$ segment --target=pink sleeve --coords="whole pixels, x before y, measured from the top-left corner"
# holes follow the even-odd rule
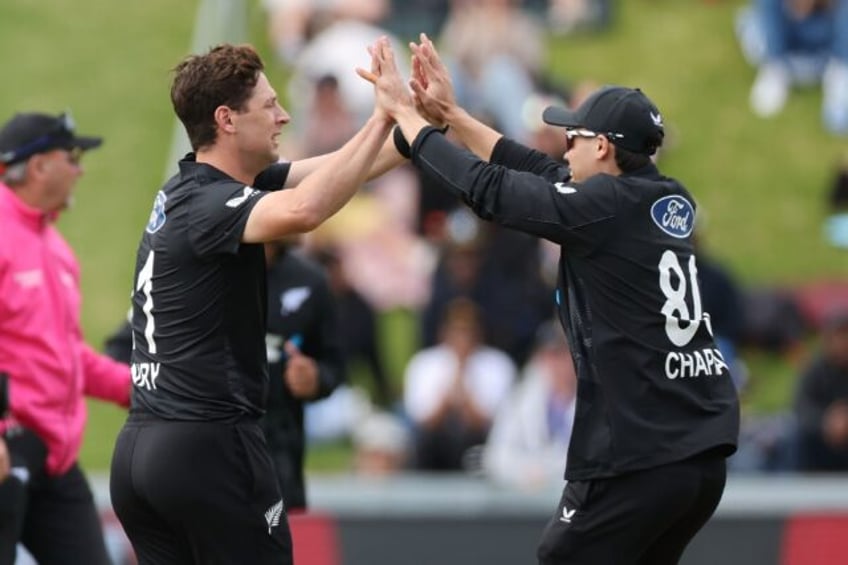
[[[131,379],[130,369],[128,365],[115,361],[108,357],[98,353],[84,343],[81,356],[85,381],[84,393],[89,396],[114,402],[128,408],[130,401]]]

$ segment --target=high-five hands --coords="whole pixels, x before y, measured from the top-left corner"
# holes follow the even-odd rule
[[[398,113],[414,108],[412,98],[398,71],[393,52],[388,38],[383,36],[367,49],[372,58],[371,70],[367,71],[357,67],[356,72],[362,77],[375,85],[376,107],[387,113],[392,119],[397,119]]]
[[[360,68],[355,69],[359,75],[375,85],[378,103],[396,119],[399,111],[408,110],[411,105],[416,109],[417,113],[430,123],[439,127],[448,123],[448,114],[456,105],[454,90],[449,74],[434,45],[427,35],[422,33],[418,45],[412,41],[409,45],[412,52],[412,75],[408,83],[414,95],[410,96],[409,91],[404,85],[397,68],[393,51],[387,38],[382,37],[367,49],[372,57],[371,72]]]
[[[409,47],[412,51],[412,76],[409,84],[414,94],[414,99],[417,111],[429,122],[438,127],[449,124],[449,114],[456,106],[454,90],[447,68],[443,63],[434,45],[427,35],[422,33],[418,44],[411,42]]]

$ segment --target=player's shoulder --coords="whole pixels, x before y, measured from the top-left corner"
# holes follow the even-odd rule
[[[553,183],[554,188],[558,194],[566,197],[572,205],[578,205],[582,202],[598,204],[605,203],[605,207],[615,206],[618,200],[617,195],[621,187],[615,176],[604,174],[596,174],[580,181],[571,180]]]
[[[573,190],[578,191],[586,191],[591,194],[596,194],[604,192],[613,192],[620,189],[624,186],[619,177],[604,173],[597,173],[581,181],[570,181],[566,183],[556,183],[557,186],[562,185],[569,187]]]
[[[192,214],[197,213],[217,215],[229,212],[240,212],[245,209],[249,209],[258,198],[267,193],[258,189],[253,186],[245,184],[234,179],[228,177],[224,178],[207,179],[206,182],[188,183],[176,189],[173,194],[180,199],[184,199],[189,204]]]

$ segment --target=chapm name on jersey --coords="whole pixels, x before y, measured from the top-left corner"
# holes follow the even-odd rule
[[[729,369],[720,351],[714,348],[707,348],[690,352],[670,352],[666,355],[665,366],[665,373],[668,379],[689,378],[720,375]]]
[[[131,372],[133,384],[140,388],[144,388],[148,390],[156,390],[156,383],[160,370],[160,362],[144,362],[142,363],[133,363],[131,366]]]

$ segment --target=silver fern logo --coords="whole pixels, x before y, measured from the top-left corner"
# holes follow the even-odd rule
[[[278,527],[283,510],[283,502],[282,497],[278,502],[271,506],[264,514],[268,527],[268,533],[270,536],[273,528]]]

